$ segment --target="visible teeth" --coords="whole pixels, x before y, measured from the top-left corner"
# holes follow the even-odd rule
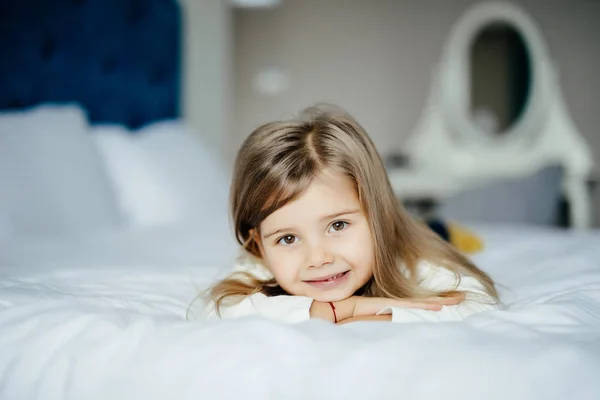
[[[331,281],[336,279],[342,276],[344,274],[342,273],[341,273],[337,275],[327,279],[326,281]]]

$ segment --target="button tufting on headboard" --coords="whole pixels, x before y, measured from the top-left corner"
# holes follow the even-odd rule
[[[128,115],[127,119],[128,123],[126,123],[130,126],[137,126],[141,125],[142,122],[138,115],[134,114],[136,113],[129,112]]]
[[[115,57],[113,56],[107,56],[103,58],[101,65],[101,72],[104,74],[109,74],[115,72],[115,71],[117,67],[117,62]]]
[[[162,67],[156,67],[149,76],[148,79],[148,83],[151,85],[161,84],[165,82],[166,81],[167,73],[166,68]]]
[[[45,37],[41,47],[40,53],[42,61],[47,61],[51,59],[54,55],[55,53],[55,48],[56,50],[54,39],[50,36],[46,37]]]
[[[26,103],[18,99],[13,99],[9,101],[8,102],[7,104],[9,109],[10,108],[18,109],[26,107]]]
[[[126,19],[127,23],[130,25],[134,24],[138,22],[143,18],[144,14],[145,6],[146,2],[135,1],[129,3],[133,3],[132,4],[127,14]]]

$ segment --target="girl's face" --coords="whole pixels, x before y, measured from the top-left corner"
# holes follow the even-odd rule
[[[318,301],[326,302],[343,300],[351,296],[371,279],[373,274],[374,254],[374,245],[366,216],[361,208],[355,189],[351,181],[343,174],[326,170],[314,179],[312,183],[302,195],[269,215],[260,225],[260,244],[264,261],[280,286],[290,294],[310,297]]]

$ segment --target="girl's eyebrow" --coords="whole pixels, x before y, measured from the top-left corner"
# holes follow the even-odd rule
[[[361,212],[361,210],[359,209],[354,209],[352,210],[348,210],[332,214],[325,216],[320,219],[323,221],[333,219],[334,219],[343,215],[357,214]]]
[[[321,220],[322,221],[334,219],[343,215],[347,215],[356,214],[360,213],[362,211],[359,209],[355,209],[353,210],[348,210],[328,215],[322,217]],[[282,228],[272,232],[264,235],[263,237],[266,239],[274,235],[281,233],[292,231],[294,229],[288,228]]]
[[[291,231],[293,229],[287,228],[281,228],[283,229],[279,229],[271,233],[264,235],[265,240],[266,239],[272,236],[280,233],[287,232]]]

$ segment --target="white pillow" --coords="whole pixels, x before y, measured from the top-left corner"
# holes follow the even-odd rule
[[[181,122],[175,121],[162,121],[148,126],[136,132],[129,132],[123,127],[101,125],[92,127],[92,134],[104,158],[123,212],[129,223],[135,226],[152,226],[164,224],[193,225],[203,225],[217,229],[220,233],[224,229],[228,230],[227,212],[229,177],[215,151],[210,148],[192,131]]]
[[[0,202],[3,206],[4,219],[9,221],[11,233],[18,235],[66,234],[112,228],[121,222],[115,198],[96,147],[90,137],[85,115],[80,108],[73,106],[51,106],[47,105],[24,111],[0,113],[0,177],[1,181]]]
[[[0,169],[0,183],[2,186],[0,186],[0,239],[1,240],[8,238],[12,235],[12,227],[10,221],[10,217],[8,213],[8,208],[6,195],[2,195],[1,193],[5,191],[5,188],[3,187],[5,181],[4,174]]]
[[[0,212],[0,240],[2,240],[8,238],[13,235],[12,234],[12,228],[8,214],[5,212]]]
[[[152,155],[145,151],[141,145],[140,139],[124,127],[116,125],[96,125],[91,128],[92,135],[102,155],[123,215],[129,225],[147,226],[183,220],[183,211],[177,200],[175,191],[171,188],[160,169],[160,165],[152,159]]]

